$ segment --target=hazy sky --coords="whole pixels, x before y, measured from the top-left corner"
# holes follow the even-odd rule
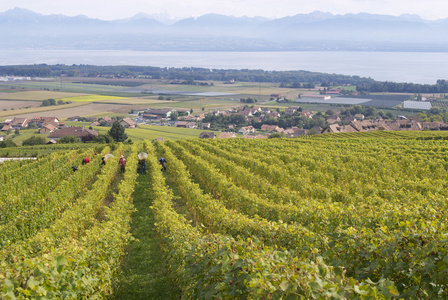
[[[316,10],[338,14],[355,13],[364,12],[397,16],[403,14],[416,14],[425,19],[432,20],[448,18],[448,0],[311,0],[227,0],[102,0],[0,0],[0,13],[15,7],[26,8],[45,15],[52,14],[61,14],[71,16],[82,14],[92,18],[97,18],[105,20],[120,19],[131,17],[141,12],[148,14],[159,14],[176,18],[195,17],[209,13],[216,13],[237,16],[261,16],[271,18],[275,18],[295,15],[301,13],[308,13]]]

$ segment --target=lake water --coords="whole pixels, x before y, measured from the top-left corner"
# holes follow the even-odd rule
[[[335,74],[356,75],[363,77],[369,77],[381,81],[407,82],[427,84],[435,84],[437,79],[448,79],[448,53],[430,52],[360,52],[326,51],[274,52],[197,52],[175,51],[138,51],[116,50],[105,51],[101,50],[0,50],[0,65],[39,64],[54,64],[127,65],[149,66],[164,67],[198,67],[218,69],[256,69],[284,71],[289,70],[302,70]]]

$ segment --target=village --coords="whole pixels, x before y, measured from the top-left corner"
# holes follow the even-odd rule
[[[382,118],[381,114],[365,116],[358,105],[352,111],[348,109],[338,114],[333,111],[327,111],[326,113],[304,110],[299,106],[291,106],[284,109],[246,105],[235,108],[215,110],[193,114],[193,110],[161,108],[130,111],[130,115],[123,117],[110,117],[106,116],[101,118],[73,116],[62,121],[55,117],[14,118],[5,120],[0,130],[4,135],[0,135],[2,141],[4,136],[23,129],[36,129],[37,134],[47,134],[50,143],[55,143],[64,136],[74,136],[83,141],[92,141],[98,134],[94,127],[111,127],[113,123],[117,121],[126,129],[136,128],[140,125],[165,126],[203,130],[198,134],[198,138],[216,138],[220,139],[241,137],[251,139],[281,137],[291,138],[325,133],[360,132],[380,130],[401,131],[442,130],[448,130],[448,124],[442,121],[434,122],[422,122],[419,115],[390,117]],[[66,122],[77,122],[77,125],[67,125]],[[371,110],[365,109],[368,114]]]

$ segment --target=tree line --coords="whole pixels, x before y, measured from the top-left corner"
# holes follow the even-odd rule
[[[145,77],[154,79],[185,80],[190,82],[199,81],[222,81],[264,82],[277,83],[285,87],[303,85],[311,87],[316,83],[329,82],[340,85],[345,84],[355,85],[375,82],[370,78],[366,78],[358,76],[350,76],[338,74],[329,74],[299,70],[300,71],[273,71],[242,69],[217,69],[186,67],[181,68],[167,67],[137,66],[113,66],[77,65],[66,65],[60,64],[54,65],[40,64],[38,65],[30,65],[0,66],[0,75],[7,76],[50,77],[57,77],[62,76],[73,77],[77,76],[86,77],[93,77],[112,76],[120,78]]]
[[[400,83],[392,82],[381,82],[377,81],[370,83],[364,83],[356,85],[356,90],[359,92],[382,92],[405,93],[448,93],[448,80],[437,80],[436,84],[432,85],[428,84]]]
[[[448,93],[448,80],[437,80],[436,84],[417,84],[413,83],[381,82],[370,78],[337,74],[330,74],[300,70],[296,71],[269,71],[258,69],[253,70],[247,69],[215,69],[191,67],[176,68],[172,67],[132,66],[120,66],[70,65],[59,64],[55,65],[38,64],[36,65],[24,65],[0,66],[0,76],[48,77],[57,77],[61,76],[74,77],[101,77],[130,78],[143,77],[155,79],[178,80],[186,84],[193,84],[198,81],[221,81],[228,82],[239,81],[243,82],[278,83],[280,87],[299,88],[313,88],[317,85],[325,86],[336,85],[351,85],[356,86],[356,90],[361,93],[380,92],[411,93]]]

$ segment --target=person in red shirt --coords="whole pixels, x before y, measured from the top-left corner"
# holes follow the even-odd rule
[[[83,158],[82,164],[84,165],[90,162],[89,158],[88,157],[84,157],[86,158]]]

